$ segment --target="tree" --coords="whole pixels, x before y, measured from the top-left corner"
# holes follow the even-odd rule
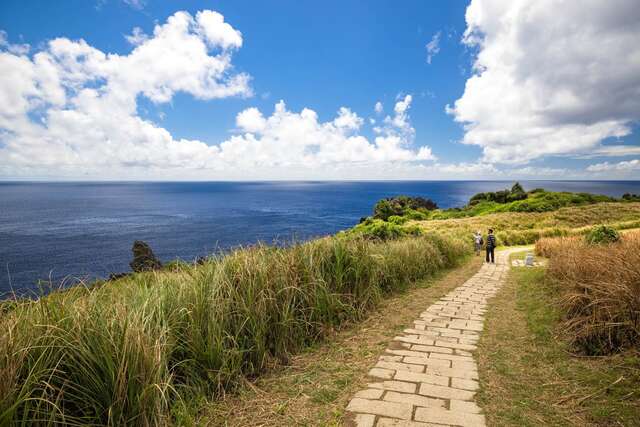
[[[428,198],[403,196],[397,196],[399,197],[388,198],[378,201],[374,208],[373,217],[387,221],[389,217],[394,215],[401,216],[405,215],[410,210],[415,210],[424,212],[434,210],[438,208],[437,204]]]
[[[512,187],[510,193],[507,198],[508,202],[509,201],[523,200],[527,198],[527,194],[519,182],[516,182]]]

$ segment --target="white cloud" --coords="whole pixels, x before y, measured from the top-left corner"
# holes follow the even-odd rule
[[[584,159],[588,158],[605,157],[620,157],[636,155],[640,155],[640,146],[626,145],[603,145],[585,154],[578,157]]]
[[[202,17],[211,15],[199,14],[195,19],[187,12],[177,12],[164,24],[155,26],[152,36],[145,37],[137,30],[137,45],[128,55],[108,54],[92,47],[82,40],[74,41],[64,38],[52,39],[45,49],[29,57],[13,53],[8,49],[0,51],[0,106],[0,174],[17,176],[46,174],[56,176],[67,174],[101,176],[120,169],[125,176],[127,168],[209,168],[220,149],[195,140],[174,139],[168,131],[140,117],[137,112],[137,96],[145,96],[155,103],[169,102],[177,91],[187,93],[199,99],[208,99],[251,95],[248,75],[241,73],[232,74],[231,48],[239,46],[238,33],[218,19],[210,20]]]
[[[394,109],[395,114],[393,117],[389,116],[385,116],[384,122],[389,125],[401,130],[405,134],[412,137],[415,133],[415,131],[412,127],[409,120],[408,111],[412,101],[412,96],[407,94],[404,98],[400,98],[395,104]]]
[[[427,56],[427,63],[430,64],[432,63],[432,59],[440,52],[440,47],[439,45],[441,36],[441,32],[439,31],[434,34],[431,40],[426,44]]]
[[[257,108],[253,107],[245,110],[239,113],[236,118],[236,123],[238,127],[242,130],[246,132],[258,132],[263,130],[266,125],[266,121],[261,112]]]
[[[82,41],[60,38],[50,41],[45,49],[30,56],[19,55],[4,49],[0,52],[0,118],[0,176],[25,177],[88,177],[100,179],[203,179],[292,178],[331,174],[337,171],[347,172],[346,164],[375,176],[385,170],[397,170],[397,164],[409,164],[435,159],[429,147],[414,147],[415,132],[410,123],[409,113],[412,97],[408,94],[394,105],[394,115],[386,117],[372,140],[363,135],[364,120],[348,107],[341,107],[333,119],[322,122],[315,111],[305,108],[298,112],[288,111],[283,101],[276,104],[274,112],[267,117],[257,108],[248,108],[237,114],[235,134],[219,145],[209,145],[201,141],[176,138],[159,125],[141,117],[138,111],[138,97],[145,97],[156,104],[169,103],[177,92],[184,92],[200,100],[251,95],[248,74],[234,73],[231,58],[234,49],[242,47],[242,34],[225,22],[222,15],[206,11],[193,15],[178,11],[149,35],[135,28],[130,40],[134,47],[128,55],[105,53]],[[161,111],[156,117],[163,118]]]
[[[6,32],[0,29],[0,49],[5,49],[9,52],[19,56],[28,54],[30,50],[30,44],[13,44],[8,41],[8,37]]]
[[[605,162],[591,165],[586,168],[590,172],[624,172],[635,171],[640,170],[640,159],[634,159],[627,161],[622,161],[617,163],[613,163]]]
[[[239,113],[236,120],[239,127],[247,133],[234,136],[221,144],[218,158],[228,165],[243,170],[250,170],[287,167],[323,168],[327,165],[360,163],[365,164],[392,162],[409,162],[431,160],[433,156],[429,147],[421,147],[418,151],[412,150],[412,134],[407,132],[407,113],[411,100],[410,96],[396,104],[397,112],[384,127],[377,129],[377,135],[372,142],[358,132],[365,121],[347,107],[341,107],[335,119],[325,122],[320,121],[316,112],[307,108],[298,113],[287,110],[283,100],[276,104],[273,114],[266,118],[255,108],[249,108]]]
[[[466,11],[467,28],[463,40],[467,45],[479,48],[474,65],[475,74],[467,80],[464,95],[446,110],[465,126],[464,143],[483,147],[485,161],[519,163],[547,155],[589,152],[598,146],[607,137],[621,137],[631,133],[631,123],[640,119],[640,8],[635,0],[626,0],[566,2],[558,0],[522,1],[500,0],[487,1],[473,0]]]
[[[240,32],[224,21],[224,17],[217,12],[209,10],[205,10],[197,13],[196,18],[199,27],[198,29],[205,37],[211,47],[222,47],[223,49],[234,48],[240,48],[242,45],[242,36]]]
[[[377,114],[381,114],[383,111],[383,104],[379,101],[375,103],[374,109]]]
[[[417,159],[422,160],[435,160],[436,158],[433,154],[431,148],[427,146],[422,146],[424,147],[420,147],[420,148],[417,155]]]
[[[125,38],[131,45],[136,46],[137,46],[144,43],[144,42],[148,40],[148,36],[144,33],[140,27],[134,27],[131,35],[126,35]]]
[[[352,112],[349,108],[341,107],[338,112],[338,116],[333,122],[336,127],[341,128],[347,130],[357,130],[361,127],[363,123],[363,119],[359,117],[356,113]]]

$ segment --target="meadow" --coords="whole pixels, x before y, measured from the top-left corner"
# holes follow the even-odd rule
[[[458,240],[427,234],[416,238],[385,241],[331,237],[283,248],[260,245],[213,257],[200,265],[176,263],[164,270],[135,274],[119,280],[54,292],[37,300],[19,300],[2,303],[0,318],[0,425],[44,425],[57,424],[80,425],[165,425],[174,423],[199,396],[219,396],[232,389],[245,378],[255,377],[272,365],[286,362],[291,354],[322,339],[328,331],[361,319],[387,295],[404,290],[412,282],[429,277],[446,268],[454,266],[470,252],[470,245]]]

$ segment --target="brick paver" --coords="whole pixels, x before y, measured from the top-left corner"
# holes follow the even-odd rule
[[[365,390],[359,391],[349,403],[346,410],[355,414],[353,419],[358,427],[407,426],[485,426],[485,418],[475,401],[475,396],[479,387],[477,363],[475,358],[476,344],[483,329],[488,299],[492,297],[503,283],[509,266],[508,261],[510,253],[523,250],[519,248],[496,252],[496,264],[484,264],[474,276],[430,306],[404,331],[404,335],[395,337],[377,363],[369,372],[372,381]]]

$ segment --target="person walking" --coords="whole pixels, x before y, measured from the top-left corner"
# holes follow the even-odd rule
[[[494,251],[496,244],[496,239],[494,234],[493,233],[493,229],[489,229],[488,232],[486,248],[486,261],[487,263],[492,262],[490,263],[495,263],[495,258]]]
[[[474,245],[476,256],[478,256],[479,255],[482,248],[483,242],[484,244],[482,235],[480,231],[476,231],[473,236],[474,240]]]

